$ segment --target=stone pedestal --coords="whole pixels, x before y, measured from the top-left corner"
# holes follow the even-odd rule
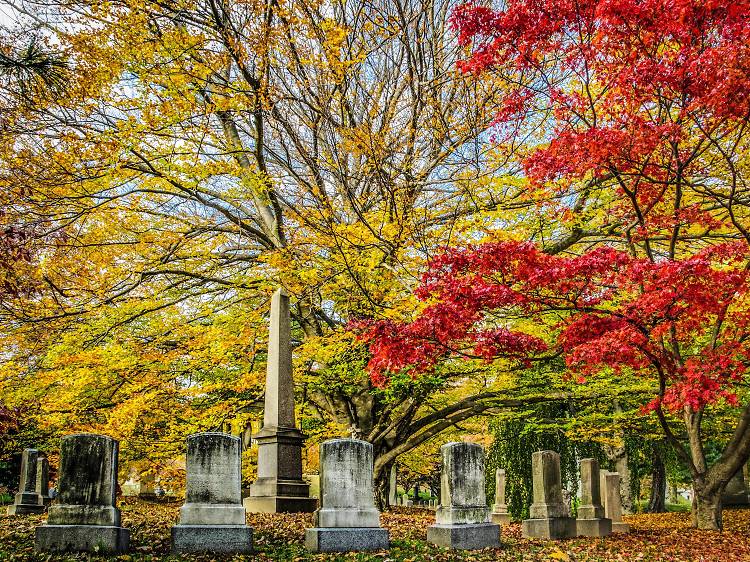
[[[129,544],[129,531],[120,526],[120,512],[115,506],[116,480],[118,456],[118,442],[110,437],[92,434],[78,434],[64,437],[61,444],[58,503],[50,506],[47,524],[36,528],[36,549],[57,552],[82,551],[104,553],[126,552]]]
[[[372,445],[364,441],[353,439],[337,439],[324,442],[320,445],[321,495],[321,507],[314,512],[314,528],[306,529],[305,542],[307,548],[314,552],[339,552],[388,549],[388,532],[380,527],[380,515],[374,503],[373,488],[373,452]]]
[[[43,498],[39,491],[38,475],[39,465],[40,461],[44,458],[37,449],[24,449],[22,456],[19,491],[15,496],[13,505],[9,506],[7,511],[8,515],[39,514],[45,512],[45,506]]]
[[[622,505],[620,491],[620,477],[619,473],[613,472],[605,472],[602,476],[604,481],[605,513],[605,518],[612,520],[612,533],[628,533],[630,529],[628,524],[623,522],[622,517]]]
[[[583,459],[580,466],[581,478],[581,504],[578,509],[578,517],[576,523],[578,536],[599,537],[610,535],[612,529],[612,520],[604,518],[605,510],[601,503],[600,482],[600,473],[598,461],[594,459]]]
[[[508,512],[505,497],[506,476],[505,469],[497,468],[496,473],[495,504],[494,503],[491,515],[491,521],[501,526],[510,524],[511,520],[510,514]]]
[[[436,512],[436,523],[427,529],[427,541],[440,546],[455,549],[477,549],[500,546],[500,526],[490,522],[490,513],[486,503],[484,476],[484,450],[480,445],[469,443],[449,443],[441,447],[442,464],[441,481],[441,503]]]
[[[186,473],[186,502],[180,510],[180,521],[172,529],[173,551],[183,553],[220,553],[225,554],[238,553],[243,554],[252,552],[252,529],[245,523],[245,512],[241,498],[241,446],[240,439],[227,434],[210,432],[191,435],[187,440]]]
[[[575,519],[571,517],[563,499],[560,466],[560,459],[559,454],[553,451],[539,451],[532,454],[533,498],[533,502],[530,508],[530,519],[524,520],[522,524],[522,535],[526,538],[558,539],[574,537],[577,531]]]
[[[305,437],[296,427],[294,408],[294,392],[292,372],[291,325],[289,298],[283,290],[279,289],[272,296],[263,428],[253,437],[259,444],[257,479],[250,487],[244,502],[245,508],[251,512],[313,512],[317,505],[317,499],[309,497],[309,485],[302,478],[302,459],[301,452]]]
[[[722,496],[722,507],[747,507],[750,503],[750,498],[742,469],[740,469],[728,483]]]

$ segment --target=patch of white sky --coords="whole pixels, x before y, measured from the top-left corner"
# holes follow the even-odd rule
[[[11,6],[4,2],[0,1],[0,27],[9,28],[13,27],[17,22],[18,18],[18,14],[15,9]]]

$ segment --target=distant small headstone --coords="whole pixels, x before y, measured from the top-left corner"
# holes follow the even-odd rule
[[[621,481],[619,473],[615,472],[606,472],[603,477],[605,484],[604,492],[605,498],[605,517],[612,521],[612,533],[628,533],[630,529],[628,524],[622,521],[622,504],[620,487]]]
[[[539,451],[532,454],[532,468],[533,502],[530,508],[530,518],[522,522],[522,535],[527,538],[533,538],[556,539],[573,537],[576,533],[576,524],[563,500],[559,454],[553,451]]]
[[[497,468],[495,476],[496,476],[495,501],[491,515],[491,521],[499,525],[507,525],[511,522],[511,518],[507,508],[505,497],[506,477],[505,469]]]
[[[138,487],[138,497],[143,500],[152,501],[158,498],[157,489],[156,476],[153,471],[150,470],[143,473],[139,474]]]
[[[303,475],[303,479],[309,482],[309,494],[310,498],[318,498],[320,495],[320,478],[319,474],[310,474],[306,475]]]
[[[115,507],[116,481],[119,443],[110,437],[93,434],[68,435],[62,439],[60,455],[59,484],[57,503],[50,506],[47,524],[36,528],[36,550],[57,552],[78,551],[109,553],[125,552],[129,544],[129,530],[120,526],[120,511]]]
[[[750,497],[742,468],[729,481],[722,496],[722,507],[747,507],[750,503]]]
[[[47,457],[42,456],[38,458],[37,465],[36,491],[42,498],[44,505],[46,506],[50,505],[51,501],[49,494],[49,463]]]
[[[305,540],[306,547],[313,552],[339,552],[381,550],[389,548],[388,531],[380,527],[380,515],[374,503],[373,486],[373,448],[371,444],[357,439],[333,439],[320,444],[320,507],[314,512],[313,521],[314,527],[306,529]]]
[[[612,533],[612,520],[605,518],[605,510],[601,503],[599,463],[596,459],[583,459],[580,464],[581,482],[581,503],[578,509],[578,514],[576,522],[578,536],[597,537],[606,536]]]
[[[208,432],[193,434],[187,440],[186,473],[186,503],[181,507],[179,523],[172,527],[172,544],[174,552],[187,553],[201,553],[244,554],[252,552],[252,528],[246,525],[246,511],[242,504],[241,491],[241,443],[239,438],[223,433]]]
[[[37,449],[25,449],[22,454],[19,491],[15,496],[13,504],[8,507],[7,515],[39,514],[45,511],[44,499],[39,490],[39,463],[44,458]]]
[[[484,475],[484,451],[481,445],[463,442],[459,443],[454,442],[441,446],[442,465],[441,480],[441,503],[436,513],[436,524],[427,528],[427,542],[454,549],[479,549],[499,546],[500,525],[490,522],[490,512],[486,502]]]

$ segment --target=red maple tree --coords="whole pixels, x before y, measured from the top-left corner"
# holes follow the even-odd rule
[[[747,164],[750,111],[750,3],[688,0],[508,0],[500,10],[472,3],[459,6],[451,17],[460,45],[468,50],[460,69],[481,79],[505,80],[509,93],[497,109],[494,141],[517,149],[518,162],[535,193],[546,193],[545,208],[574,218],[573,228],[545,250],[529,243],[488,244],[449,252],[431,262],[417,295],[433,302],[413,322],[378,322],[365,328],[373,356],[370,367],[376,383],[386,384],[388,372],[408,367],[417,374],[449,355],[516,359],[524,363],[541,356],[549,345],[564,353],[570,369],[580,376],[605,367],[656,377],[660,392],[647,407],[658,415],[667,437],[691,470],[695,488],[694,521],[701,528],[721,528],[721,495],[728,481],[750,457],[750,404],[738,407],[737,425],[719,460],[709,466],[701,424],[708,408],[719,402],[737,403],[736,385],[744,378],[748,354],[747,266],[749,253]],[[542,321],[565,312],[563,324],[549,324],[550,337],[545,340],[513,329],[518,316]],[[578,212],[605,207],[607,220],[591,226]],[[544,252],[574,251],[589,237],[597,248],[572,258]],[[673,434],[666,419],[670,412],[684,423],[687,440]]]

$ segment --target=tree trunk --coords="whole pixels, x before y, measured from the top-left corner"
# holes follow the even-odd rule
[[[661,513],[666,512],[666,504],[665,500],[667,484],[665,466],[661,454],[656,445],[653,447],[652,474],[652,482],[649,503],[647,509],[647,513]]]
[[[631,490],[631,479],[630,470],[628,466],[628,456],[623,446],[622,450],[615,460],[615,471],[620,474],[621,482],[621,488],[620,492],[621,496],[623,513],[628,514],[632,513],[633,509],[633,504]]]
[[[669,503],[676,504],[680,502],[680,496],[677,490],[677,485],[673,483],[669,483],[668,487],[669,495]]]
[[[382,470],[374,474],[374,492],[376,507],[381,511],[385,510],[388,506],[390,465],[387,470]]]
[[[697,486],[696,485],[692,506],[692,516],[693,526],[699,529],[706,530],[721,530],[723,525],[722,516],[722,506],[721,497],[723,492],[723,488],[709,492]]]

